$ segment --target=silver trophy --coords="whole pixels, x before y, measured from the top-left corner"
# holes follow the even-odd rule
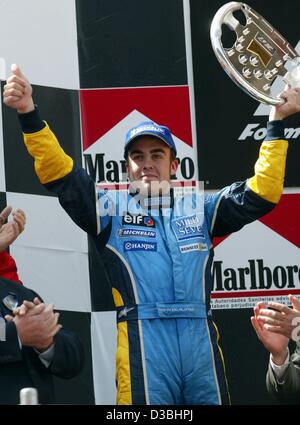
[[[272,105],[278,105],[283,103],[283,100],[275,97],[271,94],[271,87],[273,83],[278,76],[282,77],[284,81],[292,87],[300,86],[300,59],[298,54],[288,42],[260,15],[246,4],[238,2],[231,2],[224,5],[218,10],[213,19],[210,33],[213,50],[221,65],[233,81],[241,88],[254,98],[260,102]],[[222,26],[224,24],[236,33],[236,39],[233,45],[228,48],[223,47],[222,40]],[[244,13],[246,21],[244,26],[232,13],[239,10]],[[287,62],[292,66],[288,73],[286,66]]]

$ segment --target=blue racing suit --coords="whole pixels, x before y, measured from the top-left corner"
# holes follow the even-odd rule
[[[65,154],[48,126],[39,119],[38,111],[20,117],[26,145],[35,162],[36,171],[42,183],[50,190],[56,193],[62,206],[76,223],[93,237],[105,264],[117,312],[118,339],[117,344],[117,404],[229,404],[229,397],[222,353],[218,343],[218,331],[213,321],[210,306],[210,295],[212,288],[212,269],[213,255],[212,238],[234,232],[270,211],[280,199],[283,185],[287,144],[283,137],[283,128],[280,122],[268,123],[268,140],[263,143],[255,169],[255,175],[247,181],[235,183],[212,195],[171,196],[168,203],[165,199],[150,200],[150,206],[137,201],[135,196],[127,193],[96,190],[95,184],[83,169],[74,165],[70,157]]]

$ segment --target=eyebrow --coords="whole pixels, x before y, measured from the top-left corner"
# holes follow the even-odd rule
[[[158,149],[153,149],[149,152],[152,153],[166,153],[165,150],[164,150],[161,148],[156,148]],[[139,153],[143,154],[144,152],[141,150],[136,149],[134,150],[130,152],[129,151],[129,155],[135,154],[137,153],[141,154]]]

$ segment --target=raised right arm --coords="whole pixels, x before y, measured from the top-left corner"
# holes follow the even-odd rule
[[[7,84],[4,87],[3,100],[6,105],[17,110],[24,137],[24,142],[29,153],[34,159],[34,165],[36,173],[41,183],[48,189],[57,195],[62,206],[75,223],[85,231],[94,236],[98,235],[100,231],[107,227],[111,219],[109,216],[99,217],[98,199],[99,195],[96,189],[95,183],[85,170],[75,165],[71,157],[65,153],[54,134],[49,127],[48,124],[41,119],[37,108],[34,104],[32,97],[32,87],[26,78],[17,66],[12,66],[12,71],[13,75],[7,80]]]

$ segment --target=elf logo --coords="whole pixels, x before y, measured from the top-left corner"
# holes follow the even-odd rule
[[[155,227],[155,223],[153,219],[151,217],[140,214],[135,215],[127,213],[127,214],[123,216],[122,220],[122,224],[125,225],[129,225],[147,227],[153,228]]]

